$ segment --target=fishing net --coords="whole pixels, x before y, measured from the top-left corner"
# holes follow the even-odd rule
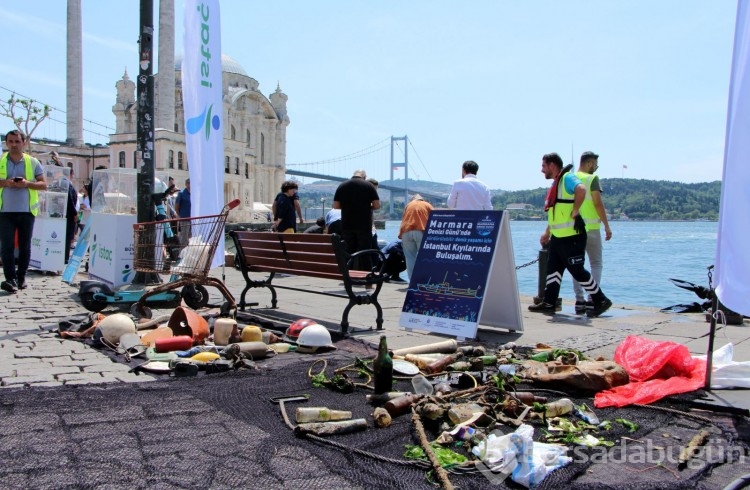
[[[405,444],[419,444],[409,415],[398,417],[388,429],[373,429],[370,405],[365,403],[366,390],[358,388],[350,395],[312,386],[307,373],[313,359],[327,359],[329,377],[335,368],[350,364],[355,357],[375,354],[364,342],[342,340],[337,351],[323,355],[285,354],[258,364],[266,367],[186,378],[161,377],[155,382],[4,391],[0,411],[2,430],[0,434],[0,480],[5,488],[93,488],[103,486],[137,488],[238,488],[242,487],[334,489],[339,488],[435,488],[429,464],[404,459]],[[638,407],[610,408],[595,411],[601,420],[625,419],[638,425],[636,430],[615,422],[604,437],[618,444],[602,453],[600,448],[580,449],[569,452],[575,462],[550,474],[538,488],[618,489],[655,488],[720,488],[739,475],[750,472],[737,424],[746,420],[727,417],[712,420],[680,414],[688,408],[687,396],[660,403],[659,409]],[[278,406],[270,398],[309,393],[309,402],[287,404],[287,412],[293,421],[296,406],[321,406],[353,412],[353,418],[367,418],[370,427],[366,431],[323,438],[296,437],[284,422]],[[712,432],[704,454],[696,455],[683,471],[676,468],[679,451],[702,428]],[[449,477],[454,486],[461,489],[488,488],[488,477],[475,470],[454,470]],[[567,396],[575,402],[591,404],[591,398],[573,398],[562,393],[540,392],[550,398]],[[520,488],[509,479],[494,483],[494,488]],[[411,382],[399,379],[397,389],[408,390]],[[540,424],[535,422],[535,439],[543,435]],[[430,440],[438,435],[427,427]],[[451,447],[465,454],[467,447]],[[505,434],[514,428],[501,428]]]

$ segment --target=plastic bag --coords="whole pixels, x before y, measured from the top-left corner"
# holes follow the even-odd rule
[[[750,361],[733,361],[733,344],[729,343],[724,346],[714,351],[712,357],[711,389],[716,389],[739,388],[750,388]],[[694,356],[698,359],[705,359],[705,356]]]
[[[573,459],[565,455],[568,447],[552,444],[533,442],[533,427],[523,423],[514,433],[498,436],[493,432],[483,441],[472,449],[472,453],[479,458],[488,466],[490,471],[496,475],[500,472],[505,475],[509,474],[513,481],[528,488],[535,488],[553,471],[570,463]]]
[[[193,274],[205,268],[211,259],[211,245],[202,241],[202,236],[198,235],[189,238],[189,243],[180,253],[180,260],[178,264],[172,267],[172,273],[177,274]]]
[[[706,364],[705,360],[692,358],[686,346],[668,341],[655,341],[635,336],[628,336],[615,350],[614,361],[624,367],[630,377],[631,383],[595,394],[595,406],[599,408],[611,406],[621,407],[632,404],[649,404],[671,394],[683,393],[699,389],[705,384]]]

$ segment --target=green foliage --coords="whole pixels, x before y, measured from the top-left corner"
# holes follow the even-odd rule
[[[602,196],[608,215],[613,219],[656,220],[718,220],[721,189],[721,181],[691,184],[668,181],[614,178],[601,180]],[[543,208],[548,187],[516,191],[492,191],[492,201],[495,209],[505,209],[510,204],[515,203],[526,204],[527,210],[509,210],[510,216],[517,220],[535,220],[546,221],[546,215]],[[338,183],[332,183],[307,185],[300,190],[301,205],[312,210],[319,209],[322,213],[321,198],[325,199],[326,212],[330,208],[334,191]],[[410,192],[425,192],[442,193],[447,197],[451,185],[422,181],[409,180]],[[399,219],[403,212],[403,197],[394,201],[394,213],[388,219]],[[390,202],[384,201],[377,215],[378,219],[385,216],[390,209]],[[445,207],[445,199],[431,203],[437,207]],[[383,181],[381,185],[388,185],[397,182]]]
[[[691,184],[677,182],[634,179],[601,179],[602,196],[608,215],[616,219],[626,216],[630,219],[641,220],[718,220],[721,189],[721,181]],[[512,217],[519,220],[538,219],[547,220],[543,209],[547,188],[529,190],[504,192],[493,196],[493,206],[497,209],[505,209],[509,203],[520,203],[527,204],[529,209],[510,212]]]
[[[40,124],[50,116],[52,110],[50,106],[45,104],[43,105],[32,99],[23,99],[19,98],[13,93],[7,101],[0,101],[0,116],[4,116],[11,119],[16,127],[25,134],[29,143],[33,134]]]

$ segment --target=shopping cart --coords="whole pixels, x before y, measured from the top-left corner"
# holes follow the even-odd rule
[[[135,305],[135,312],[142,317],[150,318],[150,312],[146,303],[148,298],[166,291],[183,288],[183,297],[187,303],[206,305],[208,301],[208,293],[205,286],[213,286],[220,290],[227,302],[221,308],[224,313],[237,307],[233,296],[220,279],[208,275],[218,244],[223,236],[229,212],[240,204],[240,199],[235,199],[224,206],[220,214],[207,216],[174,219],[134,224],[134,271],[146,274],[172,274],[169,281],[151,288],[143,294]],[[179,259],[171,260],[174,255],[170,249],[175,245],[171,243],[165,243],[165,237],[174,229],[179,230],[180,243]],[[181,243],[186,238],[188,243]]]
[[[152,314],[149,305],[178,306],[182,299],[189,308],[197,309],[208,305],[209,295],[205,286],[214,286],[221,292],[226,300],[221,307],[221,315],[228,315],[230,311],[236,310],[236,304],[233,296],[220,279],[208,276],[215,253],[223,234],[229,211],[240,205],[240,199],[235,199],[225,205],[220,214],[215,215],[163,220],[134,224],[134,250],[133,269],[143,275],[144,283],[157,284],[151,288],[141,284],[131,284],[114,291],[98,281],[82,281],[79,294],[83,305],[91,311],[100,311],[110,305],[130,305],[130,313],[139,318],[151,318]],[[160,276],[169,273],[169,280],[164,282]]]

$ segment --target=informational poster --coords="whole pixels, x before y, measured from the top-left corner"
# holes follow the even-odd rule
[[[131,283],[135,274],[133,268],[134,246],[134,239],[133,226],[136,221],[136,216],[129,214],[116,215],[92,213],[90,220],[91,226],[89,246],[89,279],[101,281],[113,288]]]
[[[506,213],[502,211],[472,211],[436,210],[431,212],[405,299],[399,325],[407,329],[418,329],[454,336],[460,339],[475,337],[479,324],[517,331],[523,330],[510,231]]]
[[[64,254],[66,227],[66,220],[61,218],[36,217],[32,234],[30,266],[43,271],[58,272],[62,271],[65,267]]]

